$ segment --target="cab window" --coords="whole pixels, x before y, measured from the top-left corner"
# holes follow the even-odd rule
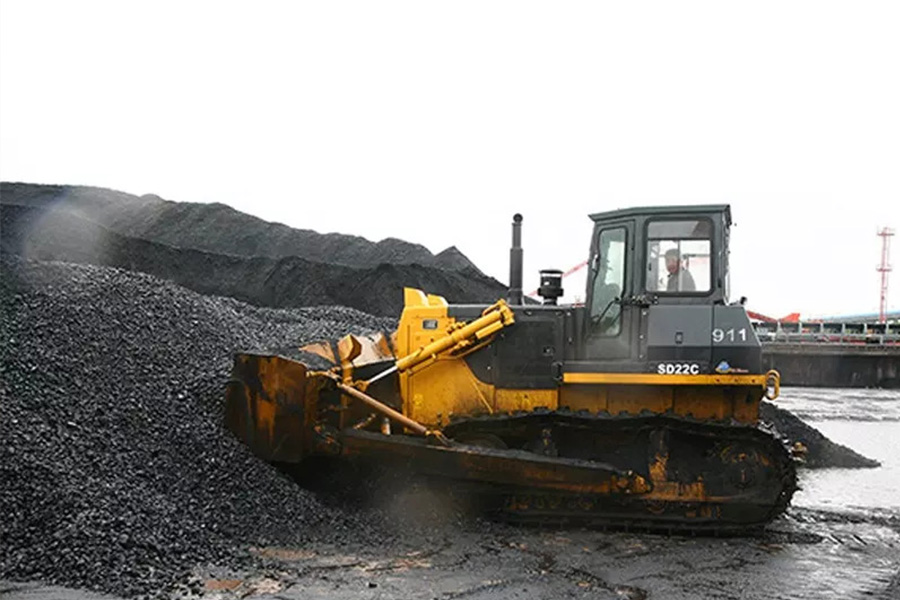
[[[692,295],[709,293],[711,289],[711,255],[712,223],[707,219],[693,219],[691,220],[658,220],[649,222],[647,233],[647,246],[645,271],[646,277],[646,290],[663,294]]]
[[[621,332],[621,306],[619,302],[623,293],[625,278],[625,265],[626,231],[624,227],[602,230],[598,238],[598,251],[590,312],[593,330],[601,335],[616,336]]]

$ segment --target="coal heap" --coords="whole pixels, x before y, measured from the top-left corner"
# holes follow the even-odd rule
[[[809,468],[875,468],[880,466],[879,462],[864,456],[847,447],[834,442],[790,412],[771,403],[763,401],[760,406],[760,419],[773,425],[781,435],[792,442],[799,442],[806,447],[805,466]]]
[[[362,268],[375,267],[381,264],[418,264],[423,266],[480,272],[474,264],[453,247],[435,255],[422,245],[392,238],[373,243],[363,237],[338,233],[321,233],[266,221],[219,203],[207,204],[169,201],[152,194],[137,196],[114,190],[89,186],[51,185],[11,182],[0,182],[0,202],[9,206],[26,207],[40,212],[63,211],[79,218],[90,221],[124,237],[152,241],[169,246],[235,256],[280,258],[294,256],[310,261]]]
[[[273,345],[295,346],[303,341],[394,328],[394,322],[340,307],[281,310],[257,308],[231,299],[202,296],[153,277],[111,268],[57,263],[36,263],[2,255],[0,334],[3,340],[0,367],[0,538],[0,578],[35,579],[129,595],[163,590],[194,564],[214,561],[228,565],[248,560],[246,544],[295,543],[310,539],[357,540],[382,533],[363,519],[328,507],[270,466],[254,458],[222,425],[223,395],[234,349],[262,350]]]
[[[169,202],[94,188],[2,183],[0,201],[1,251],[39,260],[101,265],[148,273],[204,294],[233,297],[259,306],[294,307],[339,304],[382,316],[398,316],[402,309],[404,286],[415,286],[458,303],[491,303],[506,295],[506,286],[478,271],[455,246],[434,256],[422,246],[388,238],[375,244],[357,236],[317,233],[266,222],[224,206]]]

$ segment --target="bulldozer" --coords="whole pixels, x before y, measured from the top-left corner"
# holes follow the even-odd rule
[[[606,526],[696,532],[740,532],[762,528],[785,510],[796,488],[795,459],[788,444],[758,418],[761,400],[777,398],[781,379],[776,371],[762,372],[761,346],[741,301],[729,302],[728,241],[732,223],[729,205],[630,208],[593,214],[584,303],[562,304],[562,271],[540,271],[539,301],[523,295],[522,215],[513,216],[508,296],[490,304],[450,304],[442,297],[411,288],[404,289],[404,306],[396,331],[315,342],[280,353],[237,353],[226,393],[226,426],[259,457],[285,466],[319,457],[392,465],[492,499],[491,510],[506,519],[543,522],[572,520]]]

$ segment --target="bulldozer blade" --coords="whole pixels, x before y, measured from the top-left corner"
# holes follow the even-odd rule
[[[310,451],[318,394],[324,380],[310,372],[305,364],[281,356],[243,353],[235,355],[232,375],[226,390],[226,426],[258,456],[269,462],[299,463]]]

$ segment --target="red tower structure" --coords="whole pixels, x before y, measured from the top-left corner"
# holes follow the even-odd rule
[[[887,300],[888,292],[888,275],[892,268],[890,264],[890,242],[891,238],[894,234],[894,230],[890,228],[884,227],[877,233],[882,239],[882,243],[881,262],[877,269],[881,274],[879,321],[881,323],[885,323],[886,319]]]

